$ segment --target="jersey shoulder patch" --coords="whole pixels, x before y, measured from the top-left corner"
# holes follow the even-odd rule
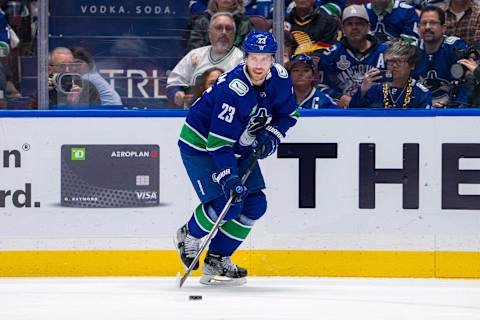
[[[454,36],[450,36],[446,37],[446,38],[444,42],[447,44],[450,44],[451,45],[458,41],[458,40],[462,40],[458,37]]]
[[[423,85],[419,82],[417,80],[416,85],[417,87],[424,92],[429,92],[429,89]]]
[[[333,45],[329,48],[325,50],[322,54],[327,56],[332,54],[334,52],[339,48],[337,44],[335,44]]]
[[[280,64],[274,63],[274,65],[273,65],[277,71],[279,77],[282,78],[288,78],[288,73],[286,69],[282,66]]]
[[[240,96],[244,96],[248,93],[249,89],[248,85],[246,84],[241,80],[237,78],[234,78],[229,84],[229,88],[239,95]]]
[[[405,9],[409,9],[413,8],[412,6],[404,2],[400,2],[399,5],[399,7]]]

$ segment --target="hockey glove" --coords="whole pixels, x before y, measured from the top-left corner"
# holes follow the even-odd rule
[[[263,159],[271,155],[275,152],[277,148],[280,143],[280,139],[284,137],[276,128],[271,126],[267,126],[266,128],[259,131],[256,135],[256,139],[253,145],[254,148],[261,151],[259,158]]]
[[[234,202],[240,202],[244,200],[248,195],[248,191],[242,182],[239,176],[230,168],[225,168],[227,169],[222,170],[216,175],[215,179],[220,185],[224,194],[227,199],[231,196],[235,197],[233,198]]]

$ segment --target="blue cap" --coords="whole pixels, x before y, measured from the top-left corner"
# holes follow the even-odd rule
[[[312,57],[304,53],[296,55],[294,55],[290,60],[288,66],[289,71],[293,66],[294,64],[298,63],[302,63],[306,65],[312,69],[313,71],[314,67],[314,63]]]
[[[276,41],[271,33],[267,32],[250,32],[247,36],[243,43],[243,51],[246,53],[275,54],[277,50],[277,45]]]

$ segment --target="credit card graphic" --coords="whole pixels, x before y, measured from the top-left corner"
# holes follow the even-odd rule
[[[62,145],[61,150],[61,205],[69,207],[100,208],[123,207],[136,207],[157,206],[159,202],[159,168],[160,154],[158,145]]]

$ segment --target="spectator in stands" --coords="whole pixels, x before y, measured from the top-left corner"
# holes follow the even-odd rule
[[[21,96],[20,92],[16,88],[13,82],[13,76],[10,64],[9,63],[9,56],[10,50],[8,44],[4,42],[0,42],[0,89],[1,93],[0,95],[0,99],[9,98],[17,98]]]
[[[73,76],[65,77],[67,83],[62,84],[60,80],[65,73],[74,73],[75,66],[72,52],[67,48],[57,47],[50,53],[48,70],[49,74],[48,84],[49,90],[49,106],[66,105],[98,105],[101,103],[98,91],[96,89],[88,80],[82,80],[80,75],[77,77]],[[80,81],[74,81],[75,79]]]
[[[338,31],[339,28],[337,20],[331,16],[319,11],[319,10],[315,5],[314,0],[295,0],[295,6],[285,19],[287,29],[292,33],[298,44],[296,53],[302,53],[319,54],[324,50],[328,48],[337,41]]]
[[[419,53],[414,45],[402,40],[396,40],[390,45],[385,54],[385,58],[387,65],[387,70],[391,73],[391,77],[384,78],[379,70],[374,68],[365,73],[361,87],[354,95],[349,105],[350,108],[399,108],[403,109],[412,108],[430,108],[432,104],[431,92],[426,88],[410,76],[419,58]]]
[[[446,34],[456,36],[461,38],[470,46],[476,42],[480,41],[480,6],[471,0],[450,0],[445,11],[446,15]]]
[[[328,87],[326,93],[333,98],[338,100],[337,104],[342,107],[346,107],[357,90],[361,85],[364,74],[369,70],[373,68],[384,69],[384,53],[387,47],[386,43],[381,43],[374,37],[369,34],[370,27],[368,13],[363,5],[352,5],[344,9],[342,17],[342,21],[344,37],[330,50],[323,54],[320,59],[319,68],[321,82]]]
[[[227,12],[220,12],[213,15],[208,29],[209,37],[211,44],[203,47],[192,50],[185,55],[170,73],[167,80],[167,97],[178,107],[184,107],[189,106],[192,101],[193,96],[190,91],[195,85],[199,76],[208,69],[213,67],[217,67],[223,70],[229,70],[241,62],[243,58],[243,52],[234,45],[236,27],[234,19],[232,14]]]
[[[290,60],[290,56],[294,55],[296,49],[298,45],[295,39],[292,34],[288,30],[284,30],[284,37],[283,58],[284,62],[283,60],[284,65],[287,65]]]
[[[450,69],[461,57],[458,53],[466,51],[466,45],[462,39],[455,37],[448,37],[444,35],[446,30],[445,21],[445,13],[441,8],[434,6],[428,6],[423,8],[420,15],[419,30],[421,39],[418,45],[421,55],[420,61],[416,65],[414,72],[414,77],[430,90],[432,94],[434,107],[441,107],[459,105],[466,102],[466,94],[464,86],[459,86],[453,82],[455,80],[451,74]]]
[[[211,40],[209,37],[210,33],[208,32],[211,18],[214,14],[221,12],[228,12],[232,14],[234,18],[236,29],[234,40],[234,45],[240,47],[244,39],[248,33],[254,30],[254,27],[249,18],[249,17],[243,14],[244,9],[242,0],[209,0],[208,7],[206,11],[194,18],[191,23],[191,30],[187,45],[187,49],[190,50],[211,44]]]
[[[204,91],[211,87],[222,73],[225,71],[221,69],[216,67],[214,67],[205,71],[200,77],[198,82],[195,86],[193,91],[194,91],[193,101],[194,101],[202,95]]]
[[[7,17],[4,11],[2,10],[0,10],[0,42],[7,44],[9,47],[10,43],[10,39],[8,22]]]
[[[243,3],[245,10],[245,15],[257,15],[262,16],[268,19],[272,19],[273,7],[273,0],[244,0]],[[190,0],[189,5],[190,13],[196,15],[194,14],[199,14],[206,10],[208,4],[208,0]]]
[[[71,49],[74,59],[75,67],[77,72],[81,74],[83,79],[88,81],[92,83],[95,87],[100,95],[101,105],[122,105],[121,99],[119,95],[111,85],[97,72],[95,62],[91,54],[85,49],[81,47],[76,47]]]
[[[480,68],[478,63],[472,59],[459,59],[458,63],[466,67],[470,72],[473,79],[471,79],[471,87],[469,91],[469,94],[467,98],[467,104],[463,107],[480,107]]]
[[[419,17],[414,7],[399,0],[371,0],[371,2],[366,5],[367,12],[369,16],[371,31],[379,40],[383,42],[401,38],[410,42],[415,43],[419,37],[418,32],[418,25]]]
[[[343,10],[344,10],[346,4],[346,0],[315,0],[315,4],[319,9],[322,12],[332,16],[336,18],[340,18]],[[288,15],[296,5],[294,1],[290,0],[286,0],[285,2],[286,8],[286,14]]]
[[[293,56],[288,66],[290,76],[291,76],[294,92],[297,102],[298,107],[308,109],[331,108],[339,108],[330,97],[322,92],[320,89],[315,86],[314,71],[314,66],[313,59],[306,54],[301,54]]]

